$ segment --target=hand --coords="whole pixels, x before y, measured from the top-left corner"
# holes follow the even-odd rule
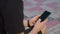
[[[49,19],[44,20],[46,21],[40,22],[42,20],[39,19],[35,25],[34,28],[38,34],[39,31],[42,31],[43,34],[46,33],[46,24],[48,20]]]
[[[41,16],[39,15],[38,15],[34,17],[29,20],[29,25],[32,26],[36,23],[37,19]],[[27,20],[24,19],[23,22],[25,28],[26,26],[27,28],[28,24]]]
[[[42,34],[46,34],[46,30],[47,28],[45,24],[45,27],[42,29],[41,30]]]
[[[39,15],[38,15],[34,17],[29,20],[30,27],[31,26],[32,26],[36,23],[37,19],[41,16]]]
[[[41,31],[43,33],[41,34],[46,34],[46,24],[48,20],[46,19],[45,21],[41,22],[40,21],[42,20],[39,19],[35,24],[33,30],[32,28],[31,32],[28,33],[31,34],[36,34]]]

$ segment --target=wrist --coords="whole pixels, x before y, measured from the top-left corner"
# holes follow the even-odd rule
[[[25,27],[29,26],[27,24],[27,20],[23,20],[24,27]]]
[[[28,33],[30,34],[37,34],[38,32],[34,27],[31,31],[31,32]]]
[[[37,33],[42,30],[37,28],[39,27],[35,27],[34,25],[34,28],[33,28],[36,33]]]
[[[31,21],[29,20],[23,20],[23,23],[25,27],[32,27],[33,25]]]

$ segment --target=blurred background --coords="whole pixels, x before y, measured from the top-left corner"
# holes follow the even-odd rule
[[[25,19],[29,19],[37,15],[40,15],[46,10],[52,13],[51,14],[48,18],[49,19],[47,25],[46,23],[47,29],[47,34],[60,34],[60,0],[23,0],[24,4],[24,17]]]

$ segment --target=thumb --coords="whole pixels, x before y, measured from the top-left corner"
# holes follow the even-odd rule
[[[36,22],[38,23],[42,20],[40,19]]]
[[[32,19],[37,20],[39,20],[37,19],[41,16],[39,15],[36,16]]]

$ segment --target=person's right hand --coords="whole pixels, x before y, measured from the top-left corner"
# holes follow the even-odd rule
[[[37,22],[37,24],[36,22],[34,28],[38,34],[39,31],[42,31],[44,33],[46,28],[46,24],[48,20],[46,19],[45,21],[41,22],[39,21],[41,21],[40,18]]]

